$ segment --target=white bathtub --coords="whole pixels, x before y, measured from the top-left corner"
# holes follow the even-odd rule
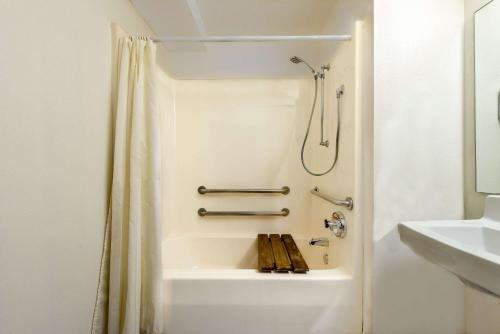
[[[359,295],[354,287],[351,275],[342,269],[323,264],[324,247],[309,247],[307,238],[295,238],[296,242],[311,269],[307,274],[260,273],[255,270],[257,263],[256,237],[202,237],[179,237],[164,240],[164,271],[166,322],[165,333],[170,334],[268,334],[284,333],[291,334],[324,333],[332,334],[361,332],[361,324],[355,310],[359,310]]]

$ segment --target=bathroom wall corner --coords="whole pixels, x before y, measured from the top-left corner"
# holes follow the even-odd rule
[[[404,220],[461,219],[463,215],[463,41],[464,0],[424,1],[404,0],[374,0],[374,7],[374,117],[374,214],[373,333],[418,333],[455,334],[464,332],[464,290],[462,284],[452,275],[414,255],[399,239],[397,224]]]

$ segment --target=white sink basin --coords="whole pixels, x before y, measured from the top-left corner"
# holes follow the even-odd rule
[[[475,220],[403,222],[398,225],[400,239],[412,249],[415,253],[455,274],[466,284],[494,295],[500,296],[500,196],[488,196],[486,200],[485,213],[483,218]]]

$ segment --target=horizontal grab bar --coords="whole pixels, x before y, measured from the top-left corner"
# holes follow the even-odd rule
[[[285,186],[280,189],[209,189],[204,186],[200,186],[199,188],[198,186],[198,193],[204,195],[204,194],[213,193],[257,193],[266,194],[279,193],[285,195],[286,195],[290,192],[290,188],[287,186]]]
[[[284,208],[280,211],[208,211],[204,208],[200,208],[198,211],[198,215],[202,217],[209,216],[281,216],[285,217],[289,215],[290,209]]]
[[[335,199],[329,195],[320,192],[318,187],[315,187],[314,189],[310,191],[313,195],[317,196],[325,200],[334,204],[334,205],[343,206],[347,208],[348,210],[352,210],[353,208],[353,199],[350,197],[348,197],[344,200]]]

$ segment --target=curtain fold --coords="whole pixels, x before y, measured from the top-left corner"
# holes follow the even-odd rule
[[[160,334],[162,330],[162,293],[160,196],[160,124],[156,82],[156,47],[150,39],[137,37],[120,38],[118,48],[118,84],[116,105],[113,174],[109,211],[106,226],[98,289],[92,324],[91,334]]]

